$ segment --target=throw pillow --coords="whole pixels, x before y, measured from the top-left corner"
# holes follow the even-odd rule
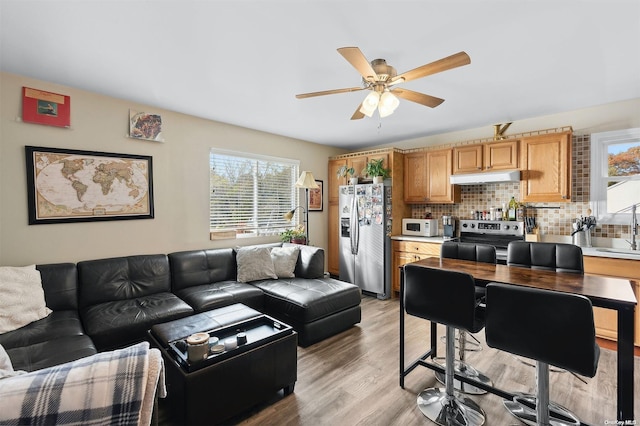
[[[46,307],[40,272],[36,268],[34,264],[26,267],[0,267],[0,293],[2,296],[0,299],[0,333],[12,331],[48,316],[52,311]]]
[[[291,278],[295,277],[294,272],[298,258],[300,249],[297,247],[275,247],[271,249],[271,257],[273,261],[275,272],[278,278]]]
[[[278,278],[275,272],[274,265],[270,253],[270,249],[266,247],[240,247],[236,249],[237,275],[237,281],[245,283],[258,280],[269,279],[276,279]]]

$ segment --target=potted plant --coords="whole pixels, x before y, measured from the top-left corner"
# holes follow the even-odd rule
[[[391,171],[383,166],[383,159],[372,159],[367,163],[365,168],[363,169],[362,173],[367,175],[373,178],[373,183],[381,183],[384,179],[389,177]]]
[[[285,242],[289,242],[297,244],[306,244],[306,234],[305,229],[303,225],[299,225],[294,228],[288,229],[279,233],[281,241]]]
[[[355,174],[355,169],[352,167],[348,167],[347,165],[343,165],[337,172],[337,177],[340,178],[346,177],[349,179],[349,183],[353,185],[357,184],[358,182],[358,178]]]

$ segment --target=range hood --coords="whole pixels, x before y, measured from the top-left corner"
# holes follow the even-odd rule
[[[454,175],[450,175],[450,183],[460,185],[469,185],[489,183],[512,182],[520,182],[520,170],[510,170],[508,171],[478,173]]]

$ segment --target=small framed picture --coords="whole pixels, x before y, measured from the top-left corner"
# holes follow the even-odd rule
[[[22,119],[24,122],[40,124],[59,127],[70,127],[70,97],[65,95],[53,93],[27,87],[23,87],[23,105]]]
[[[308,211],[323,211],[323,180],[315,180],[315,181],[319,188],[313,189],[309,189]]]

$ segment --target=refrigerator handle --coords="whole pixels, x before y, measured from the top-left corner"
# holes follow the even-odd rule
[[[355,187],[354,188],[354,193],[352,199],[352,204],[350,220],[351,220],[350,227],[350,237],[351,253],[357,256],[359,245],[359,230],[358,217],[359,219],[358,205]]]

